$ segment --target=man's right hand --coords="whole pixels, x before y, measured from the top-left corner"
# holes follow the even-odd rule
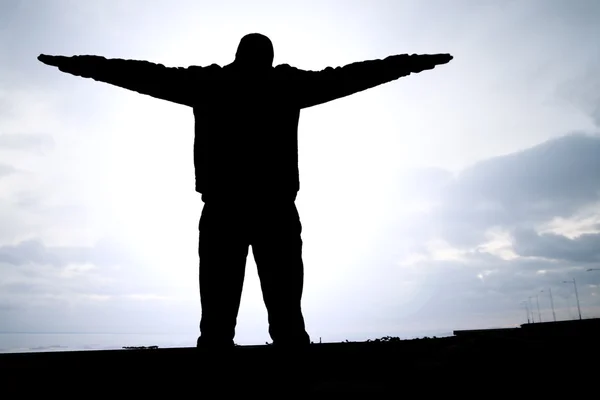
[[[62,72],[69,73],[73,75],[88,78],[94,76],[95,71],[94,64],[89,61],[96,56],[74,56],[70,57],[64,56],[57,56],[40,54],[37,59],[47,65],[57,67]]]
[[[65,63],[65,61],[70,57],[60,56],[56,56],[41,54],[38,56],[38,60],[45,64],[52,66],[59,67]]]

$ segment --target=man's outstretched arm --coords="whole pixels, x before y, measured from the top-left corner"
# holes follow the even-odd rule
[[[108,59],[104,57],[91,55],[82,55],[69,57],[40,54],[38,60],[48,65],[57,67],[60,71],[110,84],[161,99],[185,105],[192,105],[192,95],[198,76],[197,72],[203,67],[173,68],[145,61],[118,59]]]
[[[305,71],[290,67],[293,71],[292,78],[295,93],[298,97],[301,108],[306,108],[350,95],[397,79],[401,77],[435,68],[435,66],[447,63],[454,58],[449,54],[432,54],[414,55],[403,54],[390,56],[384,59],[358,62],[335,68],[329,67],[320,71]]]

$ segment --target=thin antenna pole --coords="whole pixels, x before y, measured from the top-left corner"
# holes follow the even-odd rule
[[[554,322],[556,322],[556,318],[554,306],[552,294],[551,289],[550,287],[549,290],[551,304],[553,315]]]
[[[575,279],[573,277],[573,282],[575,290],[576,297],[578,309],[579,318],[581,321],[582,317],[580,307],[580,305],[578,295],[577,287]]]

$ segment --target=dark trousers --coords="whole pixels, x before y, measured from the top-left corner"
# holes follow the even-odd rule
[[[288,345],[292,346],[309,344],[310,340],[305,328],[301,307],[303,276],[301,225],[297,209],[293,200],[257,204],[239,203],[209,200],[205,202],[199,225],[199,280],[202,311],[198,347],[232,346],[243,285],[248,248],[251,244],[257,266],[264,302],[268,312],[269,332],[274,345]]]

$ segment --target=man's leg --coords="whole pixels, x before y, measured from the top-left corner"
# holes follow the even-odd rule
[[[258,270],[264,301],[268,312],[269,332],[274,345],[293,346],[310,344],[310,339],[305,329],[305,325],[301,309],[301,300],[303,288],[303,269],[302,254],[301,225],[295,204],[292,202],[257,208],[254,213],[252,232],[252,247]]]
[[[249,243],[248,243],[243,215],[240,211],[233,207],[205,203],[199,225],[199,282],[202,313],[200,325],[201,334],[197,342],[198,347],[232,347],[234,343],[235,329],[242,291]]]

